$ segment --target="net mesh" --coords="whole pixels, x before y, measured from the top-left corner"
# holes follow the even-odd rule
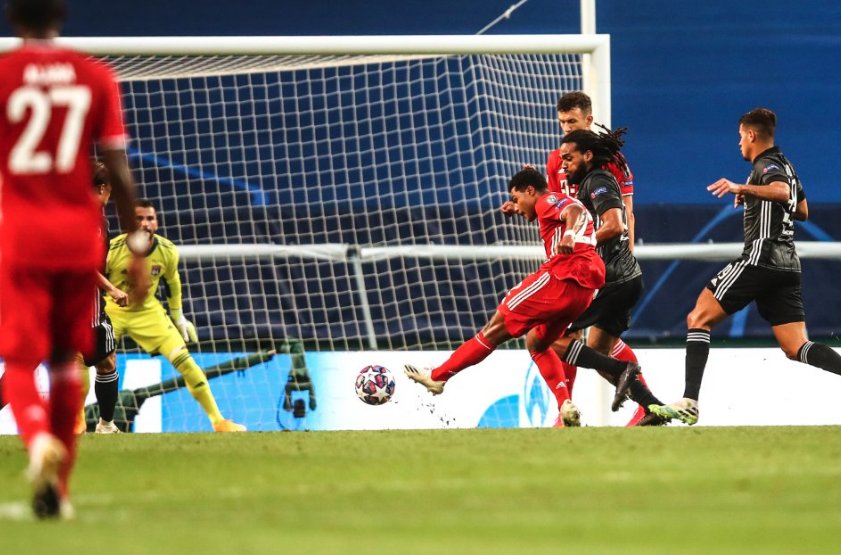
[[[202,341],[226,352],[291,339],[304,341],[310,349],[341,350],[364,348],[446,348],[472,335],[491,315],[503,293],[540,262],[516,258],[516,245],[537,242],[536,228],[515,220],[506,221],[497,210],[507,196],[507,179],[527,162],[542,168],[547,154],[560,140],[553,106],[561,93],[583,88],[579,54],[539,55],[446,56],[292,56],[124,57],[108,58],[120,77],[132,143],[130,155],[142,195],[158,206],[162,233],[182,248],[185,312],[195,320]],[[360,247],[398,247],[411,245],[512,246],[512,257],[435,259],[404,256],[361,258]],[[284,247],[283,254],[255,254],[242,245]],[[212,255],[202,256],[201,247],[216,246]]]

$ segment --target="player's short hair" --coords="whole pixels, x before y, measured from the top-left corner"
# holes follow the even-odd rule
[[[109,173],[106,167],[102,161],[96,160],[95,159],[93,167],[93,186],[97,187],[110,184],[110,178]]]
[[[135,208],[151,208],[157,210],[154,204],[151,200],[143,198],[135,200],[134,205]]]
[[[547,181],[541,172],[533,168],[524,168],[512,177],[509,183],[509,191],[513,190],[524,191],[528,186],[532,186],[539,191],[545,191],[548,187]]]
[[[7,0],[6,7],[7,18],[14,25],[18,25],[32,30],[41,31],[61,26],[66,17],[66,7],[65,0]]]
[[[586,93],[579,91],[572,92],[568,92],[561,96],[557,102],[556,109],[559,112],[568,112],[576,108],[580,108],[583,114],[588,115],[592,114],[592,103],[591,99]]]
[[[741,116],[739,124],[750,128],[757,132],[757,134],[766,139],[774,139],[776,123],[776,116],[774,112],[765,108],[757,108]]]

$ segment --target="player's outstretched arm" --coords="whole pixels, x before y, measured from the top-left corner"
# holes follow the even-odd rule
[[[169,308],[170,317],[186,343],[194,343],[198,341],[197,332],[194,324],[184,316],[182,305],[182,284],[178,270],[179,256],[176,248],[169,251],[171,257],[166,262],[164,272],[164,278],[167,284],[167,290],[169,294],[167,301]]]

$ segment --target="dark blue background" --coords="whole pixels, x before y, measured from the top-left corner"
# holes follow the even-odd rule
[[[703,187],[722,175],[742,181],[749,172],[737,149],[737,121],[740,115],[757,106],[767,106],[779,114],[778,142],[799,170],[811,202],[841,202],[835,167],[839,154],[841,71],[841,3],[826,1],[749,0],[738,2],[676,2],[668,0],[597,0],[597,31],[612,35],[613,125],[630,127],[626,152],[637,177],[637,202],[714,203]],[[342,2],[290,2],[268,0],[187,2],[182,0],[146,0],[141,3],[94,0],[70,2],[71,14],[64,32],[66,36],[189,35],[474,34],[513,4],[514,0],[406,0],[397,3],[384,0],[346,0]],[[578,0],[530,0],[489,33],[576,33],[580,29]]]

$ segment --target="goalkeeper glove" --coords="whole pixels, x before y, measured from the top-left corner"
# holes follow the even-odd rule
[[[170,309],[170,317],[182,336],[185,342],[190,343],[190,342],[194,343],[198,341],[197,332],[194,324],[185,318],[181,309]]]

